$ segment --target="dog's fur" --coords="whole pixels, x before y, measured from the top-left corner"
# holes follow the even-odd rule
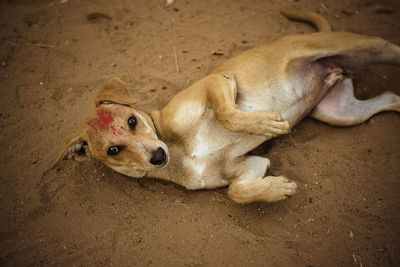
[[[291,128],[307,115],[332,125],[349,126],[362,123],[376,113],[390,110],[400,112],[400,97],[388,92],[366,101],[360,101],[354,98],[352,81],[348,74],[355,69],[374,63],[400,65],[400,47],[378,38],[343,32],[330,32],[330,26],[321,16],[310,12],[297,13],[285,13],[285,17],[310,22],[321,31],[313,34],[286,36],[272,43],[246,51],[217,67],[212,73],[176,95],[163,109],[154,111],[149,114],[134,108],[135,101],[120,80],[116,78],[107,83],[95,98],[95,108],[89,112],[82,129],[65,140],[57,161],[67,158],[78,160],[98,159],[116,171],[132,177],[154,177],[172,181],[189,189],[217,188],[229,185],[228,197],[240,203],[280,201],[295,193],[296,183],[288,181],[285,177],[264,176],[271,162],[266,158],[246,154],[265,141],[275,136],[289,133]],[[127,123],[132,114],[134,119]]]

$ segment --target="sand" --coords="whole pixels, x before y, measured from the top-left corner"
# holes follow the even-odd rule
[[[49,265],[184,266],[395,266],[400,264],[400,115],[393,112],[379,114],[359,126],[346,128],[332,127],[306,117],[289,135],[274,139],[260,147],[256,152],[269,158],[273,164],[269,173],[286,176],[298,184],[298,194],[281,203],[240,205],[228,199],[225,188],[214,190],[188,191],[176,185],[152,179],[132,179],[117,173],[97,162],[81,162],[63,161],[52,171],[42,176],[43,172],[55,158],[61,141],[79,127],[85,114],[93,104],[93,97],[106,81],[118,75],[138,100],[137,106],[147,111],[160,108],[175,94],[206,75],[221,62],[245,50],[271,41],[288,34],[314,32],[309,25],[287,21],[278,11],[283,8],[318,11],[330,21],[334,29],[379,36],[400,45],[400,1],[361,1],[329,0],[244,1],[180,0],[165,8],[163,0],[80,1],[76,0],[39,1],[7,0],[0,2],[0,86],[2,96],[0,100],[0,207],[1,211],[0,248],[0,266]],[[372,66],[355,74],[357,98],[367,99],[387,90],[400,94],[400,69],[386,66]]]

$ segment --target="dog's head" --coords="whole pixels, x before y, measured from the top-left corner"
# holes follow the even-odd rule
[[[165,166],[168,162],[168,148],[163,142],[158,139],[155,127],[151,118],[144,112],[131,107],[136,101],[129,93],[127,89],[123,84],[120,79],[114,78],[106,84],[100,92],[95,96],[95,108],[88,112],[82,127],[78,132],[66,138],[63,143],[61,151],[55,163],[63,159],[71,159],[79,161],[90,159],[96,159],[101,161],[116,171],[132,177],[142,177],[149,171]]]

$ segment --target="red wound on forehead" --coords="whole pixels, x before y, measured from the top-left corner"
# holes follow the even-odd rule
[[[101,121],[105,124],[111,124],[109,123],[114,122],[114,119],[111,112],[109,111],[103,111],[99,110],[98,109],[97,114]]]
[[[118,136],[122,134],[122,132],[127,130],[123,127],[124,126],[118,125],[118,121],[115,121],[113,115],[111,111],[103,110],[99,110],[96,112],[98,117],[97,118],[89,119],[86,122],[87,125],[91,126],[93,130],[97,133],[98,131],[103,132],[107,131],[111,132],[114,136]]]

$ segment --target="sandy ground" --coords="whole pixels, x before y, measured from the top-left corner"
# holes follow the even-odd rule
[[[335,128],[308,118],[296,127],[292,134],[270,141],[256,151],[270,158],[272,163],[270,173],[286,175],[299,185],[298,193],[282,203],[239,205],[227,198],[226,189],[190,192],[172,184],[149,179],[135,180],[116,173],[97,162],[76,163],[63,160],[55,170],[42,177],[42,173],[55,157],[61,140],[78,128],[96,93],[108,79],[119,75],[139,101],[138,106],[148,111],[160,108],[175,94],[206,74],[218,64],[246,49],[260,45],[288,34],[313,32],[313,28],[305,24],[289,22],[278,11],[284,8],[318,11],[330,21],[335,29],[380,36],[400,45],[400,2],[394,1],[299,0],[295,1],[177,0],[173,6],[165,7],[162,0],[141,1],[135,0],[95,1],[59,0],[5,0],[0,2],[0,127],[1,131],[0,178],[1,227],[0,232],[0,266],[37,265],[232,266],[395,266],[400,264],[400,115],[393,112],[383,113],[356,127]],[[358,97],[365,99],[387,90],[400,94],[400,71],[392,67],[373,66],[356,74]],[[173,47],[176,48],[180,73],[176,71]],[[216,50],[222,51],[223,55],[211,55]]]

